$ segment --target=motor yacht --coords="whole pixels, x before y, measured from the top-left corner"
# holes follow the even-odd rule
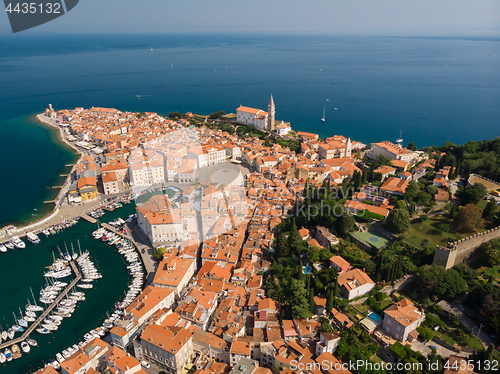
[[[24,353],[29,353],[30,351],[30,346],[27,342],[23,341],[21,344],[21,348]]]
[[[26,246],[25,244],[19,237],[15,236],[11,238],[11,241],[15,246],[16,247],[20,249],[24,249]]]
[[[35,234],[31,232],[29,233],[27,233],[27,238],[32,244],[36,244],[35,245],[40,243],[40,241],[39,237]]]

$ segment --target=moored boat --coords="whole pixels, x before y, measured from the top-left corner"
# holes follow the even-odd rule
[[[56,370],[59,370],[60,368],[60,363],[55,359],[54,359],[48,364],[51,366]]]
[[[12,328],[14,331],[18,332],[22,332],[25,330],[22,327],[16,324],[17,325],[13,325]]]
[[[57,353],[56,356],[57,361],[60,363],[62,363],[64,360],[64,358],[61,353]]]
[[[86,284],[78,284],[77,287],[84,289],[89,289],[93,287],[93,285],[89,283],[84,283]]]
[[[26,342],[30,345],[32,346],[36,346],[38,345],[36,341],[36,340],[28,338],[27,340],[26,338]]]
[[[21,344],[21,348],[24,353],[29,353],[30,351],[30,346],[27,342],[23,341]]]
[[[8,242],[4,242],[3,245],[8,249],[13,249],[15,248],[14,244],[10,241],[6,241]]]
[[[15,246],[16,247],[20,249],[24,249],[26,246],[25,244],[19,237],[15,236],[11,238],[11,241]]]
[[[58,328],[59,327],[54,324],[44,323],[40,325],[45,329],[52,331],[54,331],[58,329]]]
[[[15,345],[12,345],[12,350],[11,348],[12,354],[14,359],[17,359],[21,357],[21,351],[18,345],[17,344],[13,344]]]
[[[39,244],[40,242],[40,241],[39,237],[35,234],[31,232],[27,233],[27,239],[33,244]]]

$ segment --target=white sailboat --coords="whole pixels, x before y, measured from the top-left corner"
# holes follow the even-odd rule
[[[27,311],[38,312],[43,311],[44,309],[43,307],[39,306],[36,304],[36,300],[35,298],[32,290],[30,286],[30,290],[35,304],[34,305],[30,304],[29,298],[28,301],[28,306],[27,304],[26,309]]]
[[[403,142],[402,133],[402,129],[400,132],[400,137],[396,140],[396,144],[400,145],[401,147]]]
[[[322,122],[325,122],[325,114],[326,108],[324,105],[323,117],[321,119]]]

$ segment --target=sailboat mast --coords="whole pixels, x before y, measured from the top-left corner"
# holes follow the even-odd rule
[[[34,302],[35,305],[37,305],[36,300],[33,293],[31,286],[30,289]]]

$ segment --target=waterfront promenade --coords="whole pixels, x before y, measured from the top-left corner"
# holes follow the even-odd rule
[[[54,302],[47,307],[42,314],[38,317],[36,321],[31,324],[23,334],[23,335],[17,338],[7,341],[0,345],[0,351],[15,344],[20,343],[28,338],[30,335],[38,326],[59,303],[66,295],[78,282],[81,278],[81,275],[73,261],[71,261],[70,264],[72,269],[76,276],[70,284],[66,288],[63,293],[62,291]]]
[[[19,228],[10,235],[0,235],[0,242],[8,241],[10,237],[15,235],[21,237],[25,236],[29,232],[38,232],[51,226],[56,225],[66,220],[72,220],[81,217],[90,211],[104,204],[101,200],[96,200],[88,201],[80,204],[70,205],[65,201],[62,202],[60,208],[49,216],[37,222],[31,223],[30,225]],[[121,197],[131,191],[124,191],[114,195],[103,195],[106,197],[111,197],[116,196]]]

